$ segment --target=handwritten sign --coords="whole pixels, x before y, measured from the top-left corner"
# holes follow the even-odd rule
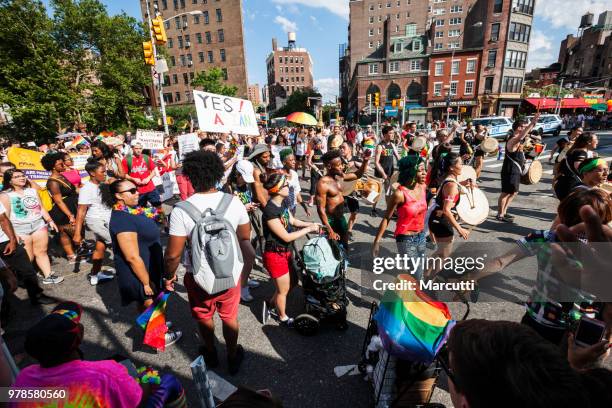
[[[10,147],[7,153],[8,162],[9,161],[14,164],[18,169],[23,171],[27,178],[38,183],[40,186],[44,186],[51,173],[43,168],[41,163],[41,159],[44,155],[44,153],[21,148]],[[87,161],[88,155],[84,155],[70,154],[74,161],[74,169],[79,170],[82,182],[89,180],[89,176],[84,168]]]
[[[199,142],[200,140],[196,133],[191,133],[178,136],[178,145],[179,157],[182,162],[186,154],[199,149]]]
[[[203,92],[194,90],[194,98],[198,119],[199,126],[201,130],[212,132],[223,133],[233,132],[237,134],[258,135],[259,131],[256,116],[251,102],[247,100]]]
[[[136,140],[142,145],[144,149],[164,149],[164,132],[159,131],[145,130],[138,129],[136,135]]]

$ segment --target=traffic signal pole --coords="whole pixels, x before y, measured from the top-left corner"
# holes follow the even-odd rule
[[[162,117],[162,121],[164,126],[164,133],[169,136],[169,131],[167,121],[166,109],[163,94],[162,74],[156,72],[156,65],[151,67],[151,71],[153,78],[157,77],[160,101],[160,109]],[[147,10],[147,21],[149,28],[149,32],[153,49],[153,57],[157,63],[157,56],[156,41],[153,34],[153,27],[151,14],[150,9],[150,0],[146,0]]]

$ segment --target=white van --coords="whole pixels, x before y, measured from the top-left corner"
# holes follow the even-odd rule
[[[551,134],[555,136],[559,135],[562,129],[562,120],[559,115],[551,114],[542,114],[539,119],[534,129],[538,131],[540,135]],[[534,117],[532,116],[528,116],[527,119],[529,122]]]
[[[509,132],[512,128],[513,121],[506,117],[497,116],[493,117],[486,117],[474,119],[472,121],[472,128],[479,124],[484,126],[488,129],[490,137],[505,139]]]

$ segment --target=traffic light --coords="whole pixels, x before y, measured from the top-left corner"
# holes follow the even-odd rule
[[[166,44],[167,40],[167,36],[165,30],[163,21],[162,16],[158,16],[152,19],[152,29],[154,36],[156,45],[162,45]]]
[[[155,59],[153,50],[153,46],[151,41],[145,41],[147,42],[143,42],[143,48],[145,64],[153,66],[155,65]]]
[[[367,100],[368,104],[371,104],[372,102],[372,94],[368,94],[367,96]]]
[[[375,93],[374,96],[374,105],[377,107],[381,106],[380,105],[380,93]]]
[[[392,101],[392,106],[394,109],[397,105],[397,101],[398,100],[394,99]]]

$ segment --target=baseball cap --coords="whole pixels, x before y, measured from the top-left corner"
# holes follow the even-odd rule
[[[253,173],[254,169],[253,165],[250,161],[246,160],[241,160],[237,162],[236,166],[236,170],[242,177],[247,183],[253,183],[254,181]]]

